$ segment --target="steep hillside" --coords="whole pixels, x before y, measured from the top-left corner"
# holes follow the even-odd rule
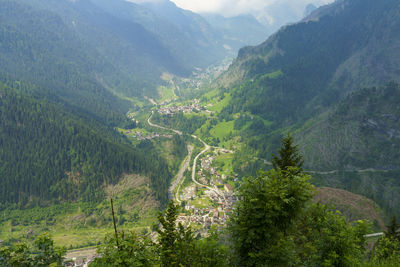
[[[237,51],[244,46],[260,44],[268,36],[273,32],[270,28],[260,24],[253,16],[249,15],[245,15],[226,18],[220,15],[210,14],[203,14],[203,16],[212,27],[218,31],[221,36],[223,40],[224,44],[231,48],[233,53]]]
[[[382,218],[382,215],[377,206],[373,201],[369,199],[359,195],[344,190],[326,187],[317,187],[317,193],[314,197],[314,202],[320,202],[327,205],[333,205],[335,208],[343,213],[349,221],[366,220],[372,222],[375,229],[377,231],[385,229],[385,225]]]
[[[306,164],[316,170],[324,170],[349,169],[349,170],[370,168],[384,170],[396,169],[400,170],[400,88],[398,84],[392,83],[384,87],[361,90],[350,95],[329,111],[308,121],[296,134],[296,139],[299,144],[304,155]]]
[[[228,51],[224,48],[216,31],[200,16],[194,13],[179,8],[173,3],[167,0],[137,4],[122,0],[111,1],[103,0],[91,0],[93,3],[114,16],[124,20],[139,24],[154,35],[163,45],[186,72],[191,71],[196,67],[203,68],[219,61],[228,55]]]
[[[361,90],[350,95],[329,111],[306,122],[304,126],[297,130],[295,136],[305,159],[306,168],[316,171],[314,175],[318,184],[339,187],[366,195],[375,201],[389,213],[398,213],[398,207],[400,203],[400,180],[398,179],[400,172],[400,88],[398,84],[392,83],[384,87]]]
[[[101,56],[95,52],[72,31],[63,22],[60,17],[53,13],[36,8],[32,8],[28,5],[20,3],[20,1],[2,0],[0,4],[0,65],[2,79],[7,76],[12,80],[26,80],[49,93],[55,95],[84,111],[108,123],[116,124],[123,119],[123,115],[129,108],[128,103],[117,98],[102,86],[94,77],[96,73],[111,72],[115,74],[111,65],[105,63]]]
[[[395,82],[383,87],[391,81],[400,81],[400,57],[398,46],[400,39],[400,2],[392,0],[383,1],[361,0],[342,0],[315,10],[301,22],[284,27],[259,46],[243,48],[229,69],[217,82],[215,90],[223,107],[217,116],[220,121],[232,122],[234,127],[230,135],[242,142],[241,151],[237,153],[236,170],[257,168],[248,163],[256,154],[259,159],[270,159],[271,151],[275,150],[283,134],[290,131],[295,133],[295,138],[305,157],[305,169],[311,172],[317,185],[341,188],[366,196],[378,203],[387,214],[398,214],[400,199],[399,173],[400,168],[399,109],[399,87]]]
[[[363,0],[340,1],[312,13],[311,17],[297,24],[286,26],[259,46],[243,48],[239,53],[238,57],[219,83],[232,89],[232,107],[234,111],[249,111],[281,124],[296,122],[324,109],[328,105],[334,103],[342,96],[350,91],[367,86],[377,85],[393,80],[399,80],[398,68],[400,64],[398,48],[400,13],[400,7],[398,1],[392,0],[383,1]]]
[[[89,117],[82,116],[67,104],[54,103],[21,93],[18,89],[0,84],[0,119],[2,127],[0,127],[0,192],[1,208],[9,207],[10,204],[16,204],[16,208],[40,205],[45,205],[59,201],[74,201],[79,200],[91,202],[101,200],[105,195],[102,189],[105,184],[116,184],[124,173],[140,173],[149,176],[157,199],[164,203],[167,199],[167,189],[171,176],[166,162],[161,158],[150,151],[143,153],[131,147],[128,141],[115,132],[112,128],[106,127]]]
[[[228,55],[230,55],[228,50],[223,47],[222,39],[219,32],[214,29],[203,17],[190,11],[178,8],[174,3],[168,0],[161,0],[163,1],[145,2],[143,5],[155,13],[155,16],[162,20],[167,20],[178,31],[176,36],[165,36],[158,28],[157,32],[165,41],[166,45],[170,44],[171,50],[175,51],[177,57],[181,58],[182,56],[188,58],[184,61],[188,63],[193,62],[192,64],[197,67],[207,67],[211,64],[216,63]]]
[[[1,42],[0,55],[2,72],[12,75],[14,79],[23,79],[28,80],[40,86],[62,91],[69,102],[80,100],[115,103],[126,112],[127,105],[116,99],[109,91],[121,95],[140,98],[144,96],[157,97],[157,86],[164,83],[160,77],[165,72],[181,76],[187,76],[198,67],[203,68],[218,62],[229,54],[220,41],[219,34],[199,15],[180,9],[168,1],[159,5],[144,6],[121,0],[112,1],[94,0],[71,1],[67,0],[39,0],[34,2],[27,0],[0,0]],[[91,107],[87,108],[93,113],[100,113]],[[83,103],[76,104],[85,107]]]
[[[22,46],[14,46],[12,51],[7,50],[2,53],[5,57],[10,58],[19,57],[21,62],[15,61],[10,67],[4,69],[10,72],[20,74],[25,78],[31,76],[37,79],[42,78],[43,84],[48,85],[48,80],[54,80],[55,74],[58,81],[67,75],[79,76],[73,79],[81,91],[84,86],[78,83],[84,78],[91,86],[106,88],[112,91],[122,93],[130,97],[156,94],[156,84],[161,82],[159,77],[164,70],[180,74],[186,71],[156,37],[137,23],[132,22],[118,18],[106,12],[87,0],[73,1],[62,0],[58,1],[53,0],[47,1],[41,0],[34,3],[26,0],[4,0],[0,2],[2,13],[2,25],[4,30],[12,31],[16,33],[13,38],[23,44]],[[3,38],[7,44],[12,44],[10,40]],[[68,84],[69,80],[65,80],[64,84]],[[11,66],[15,67],[9,70]]]

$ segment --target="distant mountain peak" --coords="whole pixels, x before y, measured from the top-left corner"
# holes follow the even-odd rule
[[[312,4],[308,4],[305,9],[304,12],[304,17],[306,17],[310,15],[313,11],[317,9],[317,7],[315,5],[311,3]]]

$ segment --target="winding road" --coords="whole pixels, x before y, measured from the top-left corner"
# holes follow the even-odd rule
[[[194,135],[190,135],[194,138],[202,142],[205,147],[195,158],[193,162],[192,173],[192,181],[196,184],[200,186],[204,187],[214,192],[225,199],[225,198],[224,194],[219,191],[215,186],[215,188],[202,184],[195,179],[196,175],[196,173],[197,161],[199,157],[210,149],[211,147],[198,137]],[[219,149],[224,149],[222,148],[214,147],[212,148]]]
[[[152,111],[152,113],[150,117],[149,117],[147,121],[150,126],[166,130],[172,131],[178,134],[178,135],[182,135],[182,132],[171,128],[167,128],[156,124],[154,124],[150,121],[154,113],[154,111]]]
[[[187,146],[188,152],[187,156],[182,163],[181,167],[178,172],[168,191],[169,191],[169,197],[174,198],[176,202],[181,203],[179,196],[180,187],[184,180],[184,176],[183,175],[189,166],[193,150],[193,146],[189,145]],[[230,153],[234,153],[234,151],[218,147],[211,146],[206,143],[200,138],[192,134],[191,137],[200,141],[204,145],[204,149],[194,158],[192,169],[192,173],[191,177],[193,182],[201,187],[206,188],[214,192],[221,197],[225,199],[225,195],[218,190],[218,188],[213,188],[207,185],[205,185],[196,180],[196,173],[197,161],[200,156],[212,148],[217,149]],[[180,131],[175,129],[165,127],[152,123],[151,119],[155,111],[153,111],[147,121],[150,126],[166,130],[172,131],[179,135],[184,134]],[[311,174],[333,174],[339,172],[339,170],[334,170],[325,172],[315,171],[303,171]],[[370,168],[371,169],[357,170],[355,171],[359,172],[386,172],[391,170],[378,170]],[[381,236],[385,233],[374,233],[365,235],[363,236],[367,238]],[[264,159],[263,158],[265,164],[273,165],[272,163]],[[260,158],[255,157],[255,159],[260,159]]]
[[[181,203],[179,196],[179,190],[184,178],[183,175],[186,170],[189,166],[190,161],[193,149],[193,147],[188,145],[188,155],[185,159],[176,177],[172,183],[169,189],[169,194],[170,198],[174,198],[176,202]],[[222,150],[233,154],[233,151],[223,148],[211,146],[207,144],[200,138],[192,134],[191,137],[200,141],[205,147],[200,153],[196,155],[193,162],[192,173],[192,181],[196,184],[200,186],[208,189],[214,192],[219,196],[225,199],[225,195],[219,191],[217,187],[214,188],[203,184],[196,180],[196,173],[197,161],[200,156],[212,148]],[[161,126],[150,122],[154,112],[153,110],[147,121],[150,126],[166,130],[172,131],[182,136],[182,132],[178,130]],[[174,190],[175,192],[175,188],[177,189],[174,197],[173,195]]]
[[[341,172],[356,172],[360,173],[375,172],[381,172],[386,173],[392,171],[399,171],[399,169],[380,169],[368,168],[368,169],[350,170],[340,170],[324,171],[326,172],[320,171],[309,171],[305,170],[304,172],[306,173],[313,174],[317,174],[324,175],[333,174]]]

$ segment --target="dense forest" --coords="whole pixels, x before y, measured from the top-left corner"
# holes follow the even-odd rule
[[[177,129],[185,133],[189,134],[193,134],[195,130],[196,130],[202,126],[205,122],[207,120],[205,116],[193,116],[189,117],[185,115],[182,111],[172,115],[166,115],[160,114],[157,112],[153,115],[152,119],[156,122],[167,127],[172,127],[173,129]]]
[[[253,36],[238,31],[222,33],[232,27],[222,18],[207,18],[210,23],[219,23],[223,29],[214,28],[201,16],[179,8],[170,1],[140,4],[122,0],[0,0],[0,238],[0,266],[60,266],[64,260],[65,250],[54,245],[61,234],[71,249],[96,244],[114,224],[115,230],[97,248],[98,256],[90,266],[394,266],[400,263],[400,225],[394,215],[400,216],[400,105],[399,52],[400,6],[397,0],[339,0],[316,11],[298,23],[287,25],[260,45],[241,49],[236,60],[209,88],[198,88],[214,74],[212,66],[204,72],[200,70],[230,54],[229,44],[240,45],[240,36]],[[369,221],[350,221],[333,206],[315,203],[316,186],[339,188],[371,198],[369,203],[380,220],[374,230],[393,216],[382,237],[366,238],[373,228]],[[220,200],[226,210],[198,197],[211,188],[198,183],[190,174],[203,174],[206,165],[223,179],[214,183],[215,189],[235,192],[229,205]],[[224,215],[224,221],[208,230],[177,224],[178,214],[190,214],[190,205],[210,208],[207,217]],[[153,100],[175,105],[187,95],[196,96],[202,106],[191,113],[159,114]],[[177,174],[176,198],[180,205],[168,201],[172,175],[183,169],[182,182]],[[184,133],[176,136],[146,124],[149,112],[156,123]],[[179,200],[180,191],[191,179],[198,184],[193,186],[193,196]],[[109,211],[108,201],[111,196],[116,202],[116,219]],[[252,19],[241,18],[237,24],[251,23]],[[53,239],[43,231],[52,231],[59,235]],[[281,144],[283,135],[283,144],[275,156],[270,154]],[[193,72],[194,79],[179,78]],[[160,85],[171,86],[166,93]],[[78,234],[88,240],[80,243]],[[175,100],[164,100],[170,93]],[[187,84],[197,89],[182,88]],[[254,34],[262,30],[256,25]],[[164,214],[155,214],[166,207]],[[357,209],[349,205],[344,210]]]
[[[309,182],[310,176],[302,172],[302,158],[299,154],[291,136],[287,136],[273,162],[274,166],[273,170],[260,172],[258,176],[245,179],[238,192],[238,199],[226,227],[210,230],[207,237],[196,237],[193,229],[175,223],[181,207],[170,202],[164,214],[158,215],[158,225],[153,226],[158,238],[152,240],[148,235],[130,231],[116,231],[105,238],[104,242],[97,249],[99,255],[89,266],[270,266],[398,266],[400,251],[400,237],[398,231],[399,224],[394,217],[383,236],[378,240],[373,248],[366,250],[367,242],[365,235],[369,231],[370,225],[367,221],[347,222],[343,215],[320,203],[314,204],[311,201],[315,189]],[[55,247],[49,235],[41,235],[35,242],[33,247],[23,245],[0,248],[0,264],[16,266],[20,264],[27,266],[37,266],[40,261],[43,265],[60,264],[65,254],[65,249]]]
[[[24,80],[40,88],[36,90],[44,94],[50,94],[57,97],[106,123],[117,125],[123,118],[123,114],[129,110],[129,103],[118,98],[106,89],[100,78],[96,79],[95,73],[107,72],[116,75],[116,72],[110,64],[94,51],[64,24],[60,17],[52,13],[30,8],[15,1],[2,1],[0,15],[0,38],[1,42],[0,49],[0,58],[1,76],[7,76],[10,80],[17,81]]]
[[[336,103],[343,96],[353,90],[357,90],[364,87],[380,85],[392,80],[398,80],[395,66],[400,66],[397,57],[398,53],[393,46],[393,39],[399,38],[397,33],[398,19],[398,2],[394,0],[380,1],[369,1],[355,0],[353,1],[343,1],[343,5],[335,3],[328,7],[328,11],[295,24],[284,27],[259,46],[243,48],[227,73],[220,78],[220,83],[229,89],[232,96],[232,100],[229,106],[234,113],[249,111],[266,119],[274,121],[277,127],[285,126],[302,121]]]
[[[161,202],[165,203],[167,199],[167,190],[171,176],[167,164],[161,157],[150,152],[143,153],[136,149],[132,148],[128,141],[112,129],[99,123],[96,119],[86,116],[82,116],[67,105],[55,104],[49,101],[36,98],[32,95],[25,94],[14,88],[1,83],[0,96],[0,114],[1,118],[0,139],[0,144],[2,148],[0,152],[1,186],[0,193],[2,208],[14,203],[21,207],[40,205],[57,201],[73,200],[96,201],[103,197],[102,185],[116,183],[123,173],[140,173],[150,177],[152,186],[157,197]]]
[[[363,194],[376,202],[389,214],[400,215],[398,207],[400,203],[400,182],[397,178],[400,172],[400,130],[399,126],[400,118],[399,102],[400,98],[400,84],[391,83],[385,86],[364,89],[353,92],[328,111],[308,121],[304,126],[299,129],[295,135],[305,156],[307,168],[321,171],[342,170],[329,176],[319,175],[315,180],[320,185],[334,185],[359,194]]]
[[[400,63],[395,43],[398,39],[399,13],[398,1],[346,0],[335,2],[320,9],[297,23],[283,27],[263,43],[257,46],[243,48],[227,72],[218,79],[219,91],[230,95],[218,117],[228,120],[234,120],[236,129],[241,130],[236,134],[245,145],[236,157],[235,170],[239,172],[244,165],[254,175],[257,171],[258,164],[247,164],[246,160],[254,156],[270,160],[270,152],[276,148],[282,135],[289,131],[293,132],[306,158],[306,169],[315,172],[333,172],[329,174],[316,174],[314,180],[316,184],[342,188],[372,198],[389,214],[398,213],[400,194],[398,178],[400,162],[398,154],[399,148],[398,108],[399,96],[399,79],[397,70]],[[257,120],[258,127],[243,127],[250,118]]]

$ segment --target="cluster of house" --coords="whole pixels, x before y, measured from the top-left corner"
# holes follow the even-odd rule
[[[198,99],[194,99],[192,104],[185,106],[177,106],[179,107],[169,106],[160,108],[158,111],[160,114],[169,115],[180,112],[181,111],[185,113],[190,113],[194,111],[194,110],[199,111],[204,110],[204,108],[200,106],[200,102]]]
[[[136,120],[136,118],[135,118],[133,113],[128,113],[127,116],[129,119],[133,121],[137,124],[139,124],[139,122],[140,121]]]
[[[211,206],[207,208],[198,208],[192,205],[188,204],[185,205],[186,214],[182,212],[178,217],[176,221],[186,225],[193,223],[198,224],[202,226],[202,228],[208,228],[214,224],[226,224],[227,215],[231,210],[233,205],[237,199],[234,194],[232,186],[228,184],[225,184],[224,187],[225,192],[218,191],[218,193],[212,190],[205,191],[205,195],[213,202],[216,204],[216,207]]]
[[[91,256],[76,257],[69,259],[64,262],[64,266],[69,267],[87,267],[94,261],[96,257],[99,257],[96,255],[89,255]]]
[[[207,156],[201,159],[200,162],[201,167],[197,173],[198,174],[200,178],[198,179],[204,184],[208,184],[209,182],[212,186],[216,186],[216,182],[218,184],[223,184],[223,180],[227,179],[225,174],[221,175],[220,175],[215,167],[212,167],[212,163],[214,159],[214,157],[210,155],[207,155]],[[216,179],[210,179],[210,181],[207,181],[207,178],[206,173],[209,173],[210,177],[214,177]]]
[[[136,131],[136,132],[132,137],[137,139],[140,140],[151,140],[157,138],[163,137],[167,138],[171,138],[173,137],[172,135],[164,134],[159,134],[154,132],[149,135],[146,135],[146,136],[142,133],[138,131]],[[130,134],[133,132],[130,130],[128,130],[127,133]]]
[[[177,222],[180,223],[184,224],[193,223],[199,224],[203,226],[203,228],[208,228],[212,225],[217,224],[225,224],[226,220],[226,216],[225,213],[215,212],[210,212],[209,214],[203,215],[185,215],[185,213],[180,214],[177,219]]]
[[[223,72],[227,70],[230,64],[230,61],[226,61],[228,62],[225,62],[221,65],[215,66],[211,66],[204,70],[202,69],[195,69],[197,70],[193,72],[194,79],[183,79],[182,81],[188,84],[189,84],[189,86],[198,88],[202,87],[203,83],[206,82],[210,82],[218,76]]]
[[[234,203],[237,200],[232,191],[231,193],[225,192],[223,197],[218,197],[212,200],[219,204],[217,207],[197,208],[191,205],[187,204],[184,209],[191,215],[189,215],[182,213],[178,216],[177,221],[178,223],[187,224],[195,223],[200,225],[204,228],[209,228],[212,224],[221,225],[225,224],[227,219],[227,215],[231,210]],[[233,188],[227,184],[226,187],[230,187],[230,191]],[[214,196],[216,194],[211,194]]]

